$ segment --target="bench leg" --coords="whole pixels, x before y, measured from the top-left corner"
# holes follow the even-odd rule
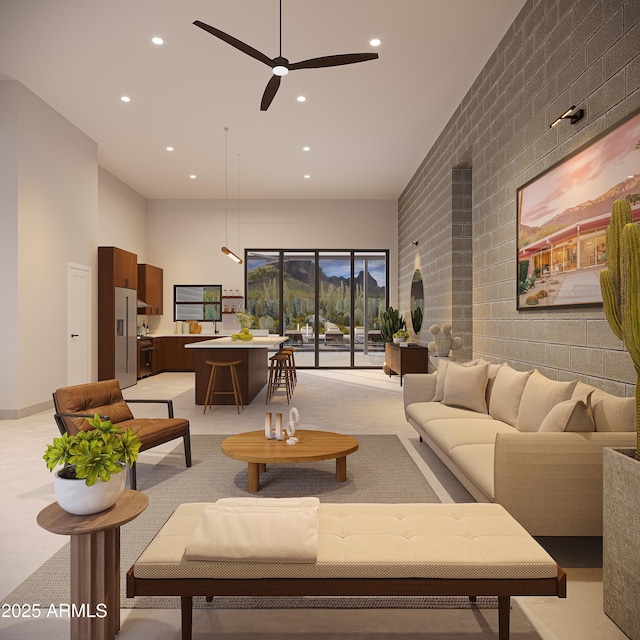
[[[192,596],[181,596],[181,612],[182,634],[182,640],[191,640],[192,636]]]
[[[499,640],[509,640],[510,632],[510,596],[498,596],[499,631]]]

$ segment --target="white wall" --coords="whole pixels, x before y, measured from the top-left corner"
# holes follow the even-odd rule
[[[151,330],[173,331],[173,284],[221,284],[226,288],[238,289],[244,294],[244,266],[235,264],[219,250],[225,244],[242,258],[246,249],[389,249],[390,281],[390,303],[397,306],[397,202],[392,200],[253,200],[229,201],[227,231],[225,235],[225,202],[220,200],[149,200],[148,205],[148,262],[164,269],[164,314],[161,319],[149,317]],[[233,316],[225,316],[223,328],[233,328]]]
[[[3,410],[11,406],[18,393],[18,343],[16,339],[18,332],[18,245],[17,241],[18,227],[18,169],[17,165],[18,149],[18,130],[17,126],[18,112],[19,86],[17,82],[0,81],[0,300],[2,301],[0,317],[0,352],[2,356],[0,367],[0,417]]]
[[[3,274],[3,292],[8,289],[7,321],[3,318],[3,335],[7,332],[13,342],[8,350],[8,359],[4,353],[0,381],[0,417],[16,417],[49,404],[52,390],[67,383],[67,262],[74,262],[95,267],[97,239],[97,147],[95,143],[21,84],[14,81],[2,81],[0,85],[0,93],[4,98],[0,118],[4,141],[6,132],[15,143],[1,146],[2,165],[10,167],[4,180],[12,181],[17,167],[17,181],[2,198],[3,218],[10,222],[2,227],[9,232],[2,240],[10,261],[18,265],[13,270],[10,263],[6,282]],[[11,297],[11,290],[17,286],[17,297]],[[17,361],[12,357],[17,349]]]
[[[144,197],[100,166],[98,172],[98,233],[100,246],[114,246],[136,254],[140,264],[147,262],[147,211],[147,201]]]

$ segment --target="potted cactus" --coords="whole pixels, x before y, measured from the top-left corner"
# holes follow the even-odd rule
[[[637,535],[637,525],[640,514],[640,227],[633,223],[630,203],[626,200],[615,200],[606,236],[607,268],[601,271],[600,280],[605,315],[614,333],[624,344],[633,362],[637,378],[635,397],[636,403],[636,449],[605,449],[603,454],[603,609],[628,637],[640,637],[640,613],[637,606],[637,595],[640,591],[640,542]]]
[[[397,310],[390,306],[387,310],[381,313],[381,322],[380,331],[382,339],[385,343],[389,343],[393,342],[394,334],[395,333],[406,328],[405,320],[401,314]]]

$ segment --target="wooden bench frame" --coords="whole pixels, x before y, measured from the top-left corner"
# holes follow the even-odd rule
[[[134,564],[127,573],[127,597],[160,595],[181,597],[182,640],[192,640],[192,608],[194,596],[206,596],[209,601],[216,596],[469,596],[472,600],[479,596],[498,596],[498,610],[499,640],[508,640],[510,633],[510,596],[537,596],[546,595],[566,598],[566,573],[559,566],[556,578],[532,579],[443,579],[409,578],[327,578],[301,579],[279,578],[237,579],[139,578],[134,576]]]

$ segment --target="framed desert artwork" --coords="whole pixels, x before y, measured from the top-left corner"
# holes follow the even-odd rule
[[[606,266],[606,232],[613,203],[617,199],[628,199],[631,204],[634,222],[640,221],[640,110],[630,116],[521,187],[517,191],[517,306],[519,310],[555,307],[602,305],[598,273]]]

